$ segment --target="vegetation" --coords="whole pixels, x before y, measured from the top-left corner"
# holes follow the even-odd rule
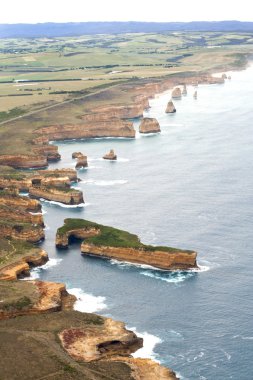
[[[18,39],[0,39],[0,154],[31,154],[36,129],[53,124],[82,123],[82,114],[104,104],[132,104],[131,91],[131,86],[164,79],[189,76],[194,74],[244,67],[248,55],[253,52],[253,31],[239,32],[172,32],[172,31],[160,33],[138,33],[96,35],[83,35],[79,37]]]
[[[71,219],[69,218],[64,220],[64,226],[57,230],[57,234],[61,236],[71,230],[83,228],[87,229],[92,228],[98,229],[100,231],[99,235],[85,239],[85,242],[100,246],[120,247],[129,248],[140,249],[152,251],[159,250],[169,252],[182,251],[182,250],[174,248],[163,246],[158,246],[146,245],[140,242],[140,240],[137,235],[132,234],[126,231],[106,226],[89,221],[81,219]],[[193,251],[191,251],[184,251],[189,253]]]

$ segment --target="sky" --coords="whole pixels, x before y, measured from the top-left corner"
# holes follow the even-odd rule
[[[149,21],[160,22],[183,21],[209,21],[230,20],[253,21],[253,14],[251,11],[252,0],[242,0],[238,1],[228,0],[152,0],[127,0],[123,1],[117,0],[1,0],[0,23],[27,23],[50,22],[74,22],[97,21]]]

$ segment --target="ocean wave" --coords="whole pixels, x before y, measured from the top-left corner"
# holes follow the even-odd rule
[[[195,268],[187,270],[176,270],[172,271],[168,270],[160,269],[150,265],[135,263],[125,261],[121,261],[114,259],[110,259],[110,263],[113,265],[117,265],[120,268],[130,268],[132,267],[137,269],[141,269],[140,274],[148,277],[163,281],[170,283],[179,283],[184,281],[192,277],[197,273],[204,272],[210,270],[210,266],[199,265],[198,263],[198,268]]]
[[[168,283],[180,283],[193,277],[196,274],[192,271],[174,271],[172,272],[166,271],[166,273],[156,270],[144,270],[146,271],[141,271],[140,274],[158,280],[164,281]]]
[[[91,180],[82,180],[81,183],[88,184],[92,184],[98,186],[106,186],[121,185],[125,184],[129,181],[125,180],[95,180],[89,179]]]
[[[67,205],[60,202],[52,201],[47,200],[43,198],[40,198],[40,201],[43,202],[47,203],[51,205],[54,205],[65,208],[75,208],[86,207],[90,205],[90,203],[83,203],[76,205]]]
[[[103,310],[107,308],[107,306],[105,303],[106,298],[101,296],[95,296],[91,294],[86,293],[80,288],[69,288],[71,289],[67,289],[69,293],[75,296],[76,296],[77,300],[74,305],[74,310],[76,310],[82,312],[87,312],[91,313],[96,312]]]
[[[31,270],[30,272],[30,276],[23,279],[26,280],[32,280],[40,278],[40,275],[43,271],[48,270],[49,270],[54,267],[58,265],[59,265],[62,260],[63,259],[57,258],[50,258],[48,262],[45,264],[39,267],[37,267]]]
[[[147,332],[139,332],[134,328],[130,328],[126,327],[130,330],[133,331],[138,335],[136,336],[143,338],[143,347],[136,351],[132,356],[136,358],[149,358],[154,360],[160,363],[160,362],[157,358],[158,355],[154,352],[154,349],[157,344],[161,344],[163,341],[158,337],[154,335]]]

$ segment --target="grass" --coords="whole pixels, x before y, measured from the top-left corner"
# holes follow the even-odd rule
[[[38,248],[37,248],[33,245],[32,244],[25,241],[12,239],[0,238],[0,269],[5,266],[9,264],[11,264],[25,256],[28,255],[38,252]]]
[[[152,251],[158,250],[168,252],[182,251],[182,250],[170,247],[164,246],[158,246],[146,245],[140,242],[140,240],[137,235],[130,233],[126,231],[103,225],[82,219],[73,219],[69,218],[64,220],[64,226],[59,228],[56,233],[61,236],[70,231],[76,229],[84,228],[85,229],[94,228],[99,230],[100,234],[94,237],[86,238],[85,243],[101,246],[119,247],[139,249],[145,250]],[[192,251],[185,250],[184,252],[192,253]]]
[[[253,52],[253,33],[219,33],[215,32],[201,33],[166,33],[142,33],[119,35],[101,35],[45,39],[1,39],[0,44],[0,123],[6,121],[14,116],[22,118],[0,125],[0,148],[1,154],[31,154],[33,146],[32,142],[36,129],[46,125],[71,123],[76,124],[83,122],[80,117],[84,112],[89,112],[96,107],[108,104],[127,104],[132,103],[131,86],[147,81],[149,82],[177,76],[182,77],[188,73],[211,72],[244,67],[246,62],[246,57]],[[29,113],[51,105],[57,105],[57,107],[39,112],[34,116]],[[73,99],[80,95],[84,97],[79,101]],[[128,91],[123,87],[125,83],[129,84]],[[61,103],[69,99],[72,103]],[[34,96],[25,96],[30,93]]]

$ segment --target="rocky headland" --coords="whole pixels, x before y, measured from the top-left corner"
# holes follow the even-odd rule
[[[197,253],[193,251],[179,249],[163,246],[152,246],[141,243],[138,237],[125,231],[120,230],[81,219],[65,219],[64,226],[57,230],[56,241],[57,248],[67,248],[70,237],[85,238],[81,246],[81,251],[83,255],[87,254],[104,258],[113,258],[122,261],[132,262],[138,264],[143,264],[166,270],[184,270],[197,268]]]

